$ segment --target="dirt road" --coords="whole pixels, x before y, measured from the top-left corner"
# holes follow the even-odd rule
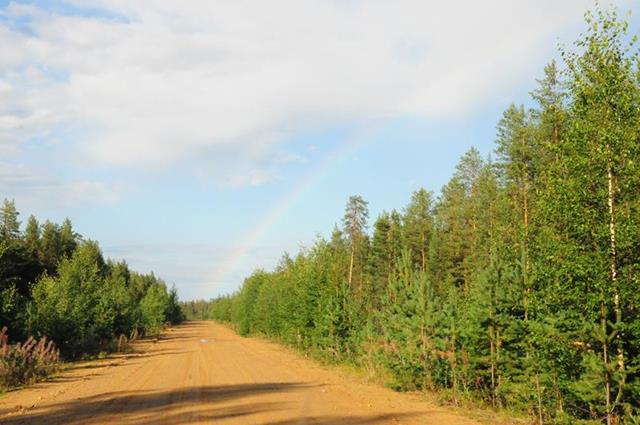
[[[470,425],[476,422],[420,400],[416,395],[399,394],[378,386],[360,383],[344,374],[317,364],[274,344],[257,339],[239,337],[226,327],[209,322],[191,322],[171,329],[157,342],[144,342],[139,345],[137,354],[96,362],[77,365],[52,381],[0,396],[0,423],[9,425],[26,424],[93,424],[110,423],[138,425],[147,424],[194,424],[199,423],[284,425],[289,424],[407,424]]]

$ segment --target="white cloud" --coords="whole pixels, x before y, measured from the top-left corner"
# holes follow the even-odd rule
[[[232,291],[238,283],[254,271],[254,267],[269,267],[278,261],[287,246],[261,246],[250,249],[250,253],[254,261],[254,265],[244,264],[241,268],[226,276],[226,281],[220,281],[212,270],[212,266],[222,268],[230,254],[244,248],[238,246],[226,245],[183,243],[162,243],[150,244],[134,244],[103,246],[105,255],[116,260],[125,259],[133,270],[145,273],[153,272],[160,275],[169,285],[175,284],[182,299],[208,298]]]
[[[23,165],[7,163],[0,163],[0,192],[3,197],[15,199],[20,208],[32,209],[36,206],[45,205],[51,208],[62,208],[74,206],[98,206],[111,205],[120,201],[133,188],[121,182],[109,183],[98,181],[82,179],[65,179],[50,174],[44,171]]]
[[[5,22],[21,21],[24,31],[0,24],[0,147],[9,148],[35,137],[46,138],[52,128],[64,128],[75,153],[100,164],[132,166],[164,165],[206,156],[208,169],[217,180],[233,185],[259,184],[271,178],[274,155],[281,155],[279,144],[293,133],[325,125],[413,115],[428,117],[454,116],[472,109],[531,75],[531,67],[550,51],[556,37],[569,25],[579,22],[590,0],[486,1],[352,1],[288,0],[268,2],[253,1],[152,1],[98,0],[70,2],[82,7],[104,9],[106,16],[83,16],[50,12],[38,7],[11,3],[3,12]]]

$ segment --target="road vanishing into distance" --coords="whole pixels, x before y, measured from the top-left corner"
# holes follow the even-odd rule
[[[157,424],[268,424],[277,425],[300,424],[407,424],[470,425],[478,422],[422,400],[418,394],[400,394],[380,386],[366,383],[344,371],[320,365],[273,343],[255,338],[242,338],[226,327],[212,322],[189,322],[168,330],[156,341],[144,341],[136,344],[134,353],[97,361],[73,364],[53,380],[0,396],[0,424],[97,424],[110,423],[128,425]]]

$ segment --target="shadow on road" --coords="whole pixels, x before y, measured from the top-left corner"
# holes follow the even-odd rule
[[[167,334],[167,333],[161,335],[156,338],[151,338],[147,341],[158,343],[170,341],[181,341],[194,340],[202,338],[203,329],[204,330],[208,329],[206,323],[198,322],[185,322],[181,324],[173,326],[173,332]]]
[[[128,391],[107,393],[50,406],[37,407],[24,415],[0,419],[2,425],[33,424],[79,424],[109,422],[118,419],[130,424],[146,424],[157,423],[160,418],[162,423],[185,424],[201,421],[210,421],[249,415],[270,410],[278,410],[280,406],[273,403],[253,403],[242,406],[232,406],[216,407],[214,404],[262,394],[290,391],[310,386],[300,383],[269,383],[265,384],[252,384],[182,388],[177,390],[154,392],[132,392]],[[195,419],[195,410],[190,410],[196,405],[200,405]]]
[[[401,419],[418,415],[415,413],[399,413],[395,414],[374,415],[366,416],[314,416],[298,418],[287,420],[271,422],[266,423],[265,425],[300,425],[304,424],[323,425],[367,425],[390,424],[398,424]]]
[[[102,394],[52,406],[37,407],[25,414],[0,419],[0,423],[6,425],[31,424],[79,424],[112,422],[136,425],[149,425],[157,423],[183,425],[194,423],[210,423],[236,419],[266,412],[275,412],[296,407],[290,403],[245,401],[244,403],[229,405],[229,402],[239,401],[243,398],[298,390],[314,387],[303,383],[264,383],[221,386],[192,387],[169,391],[155,392],[115,392]],[[302,416],[295,419],[271,422],[270,425],[288,425],[310,423],[317,425],[344,424],[357,425],[390,423],[408,415],[400,413],[392,415],[357,417],[325,416],[306,417],[301,412]],[[263,423],[246,418],[244,423]]]

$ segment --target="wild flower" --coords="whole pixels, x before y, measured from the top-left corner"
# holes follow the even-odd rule
[[[7,329],[6,325],[0,331],[0,389],[5,389],[35,382],[47,377],[57,369],[60,358],[60,354],[53,341],[47,341],[46,335],[38,340],[31,335],[26,341],[13,344],[9,344]]]

